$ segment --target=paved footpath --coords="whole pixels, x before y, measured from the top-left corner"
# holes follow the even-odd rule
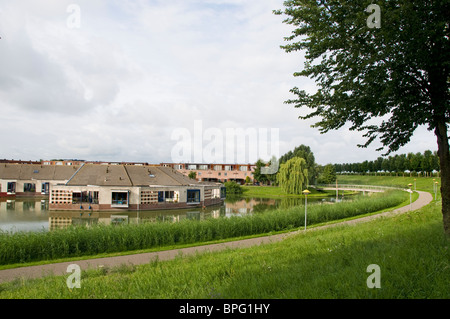
[[[67,267],[72,264],[77,264],[82,270],[93,269],[103,266],[109,268],[115,267],[123,264],[130,265],[136,265],[148,263],[156,259],[160,261],[173,259],[178,256],[185,256],[194,255],[199,253],[219,251],[227,249],[250,247],[263,244],[281,241],[287,237],[305,231],[303,230],[298,230],[293,232],[261,237],[221,243],[179,249],[121,256],[74,261],[34,266],[16,268],[4,270],[0,270],[0,283],[10,281],[19,278],[36,278],[48,275],[68,275],[67,271]],[[356,219],[308,229],[307,231],[311,231],[346,224],[354,224],[371,220],[381,217],[404,213],[410,210],[410,204],[392,211]],[[433,199],[432,195],[426,192],[418,191],[419,197],[411,206],[412,211],[418,209],[430,203]]]

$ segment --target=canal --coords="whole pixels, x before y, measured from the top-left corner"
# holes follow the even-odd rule
[[[250,214],[258,214],[278,208],[288,208],[294,206],[300,206],[304,205],[304,199],[298,198],[284,198],[278,199],[256,198],[240,198],[233,200],[227,200],[221,205],[214,206],[203,208],[149,211],[98,212],[82,211],[71,212],[65,211],[49,211],[48,200],[26,199],[0,199],[0,231],[8,232],[29,231],[47,231],[66,227],[70,225],[87,225],[100,223],[107,224],[157,222],[174,222],[186,219],[202,220],[209,218],[219,218],[235,216],[244,216]],[[331,202],[335,201],[334,197],[317,199],[313,198],[308,198],[308,205],[316,203]]]

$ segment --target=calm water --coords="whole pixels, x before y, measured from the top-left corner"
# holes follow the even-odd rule
[[[48,200],[24,199],[18,199],[12,200],[0,199],[0,230],[12,232],[23,231],[46,231],[66,227],[71,224],[77,225],[82,224],[91,224],[102,223],[107,224],[124,223],[134,223],[168,221],[173,222],[188,218],[189,219],[200,220],[208,218],[215,218],[235,216],[241,216],[252,214],[264,213],[266,211],[278,208],[285,208],[304,205],[304,200],[296,198],[272,199],[246,198],[247,199],[228,200],[222,205],[208,207],[204,209],[188,209],[130,212],[132,211],[116,212],[82,212],[48,211]],[[309,198],[308,204],[326,201],[334,201],[336,198],[318,199]]]

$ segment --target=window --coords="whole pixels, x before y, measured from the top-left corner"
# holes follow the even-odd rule
[[[200,201],[200,190],[187,190],[187,203],[199,203]]]
[[[222,165],[215,165],[214,168],[215,172],[216,171],[222,170]]]
[[[202,164],[200,165],[199,166],[199,170],[207,170],[208,169],[208,165]]]
[[[113,191],[112,194],[112,207],[128,207],[128,195],[129,195],[128,191]]]
[[[164,193],[166,201],[167,200],[173,200],[174,198],[174,191],[165,191]]]
[[[24,192],[36,192],[36,185],[31,183],[24,183]]]
[[[97,191],[89,191],[88,198],[89,203],[95,204],[99,204],[99,192]]]
[[[231,171],[232,170],[232,166],[230,165],[225,165],[224,168],[226,171]]]
[[[16,182],[8,182],[7,187],[7,192],[10,193],[15,193],[16,191]]]
[[[247,171],[247,169],[248,171],[247,166],[240,166],[239,169],[241,171]]]
[[[41,189],[41,193],[44,194],[49,194],[49,188],[50,186],[48,182],[46,183],[42,183]]]
[[[195,164],[189,164],[188,166],[188,170],[196,170],[197,169],[197,165]]]
[[[73,192],[72,197],[72,202],[73,204],[88,203],[94,203],[94,197],[96,197],[97,204],[98,202],[98,192],[92,192],[84,191],[82,192]]]
[[[175,199],[178,199],[178,195],[176,195],[175,191],[158,191],[158,202],[174,202]]]

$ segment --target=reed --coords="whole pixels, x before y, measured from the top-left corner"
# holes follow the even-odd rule
[[[186,220],[175,223],[162,222],[156,223],[134,224],[114,226],[98,225],[91,227],[70,227],[66,229],[47,232],[24,232],[12,233],[4,232],[0,233],[0,264],[4,265],[62,258],[77,257],[154,248],[182,244],[190,244],[265,233],[289,230],[304,226],[304,205],[287,209],[279,209],[260,214],[256,214],[243,217],[236,217],[202,220],[204,221]],[[403,191],[391,191],[386,193],[357,198],[353,201],[334,204],[319,204],[308,206],[308,225],[316,224],[371,213],[401,204],[410,197]]]

